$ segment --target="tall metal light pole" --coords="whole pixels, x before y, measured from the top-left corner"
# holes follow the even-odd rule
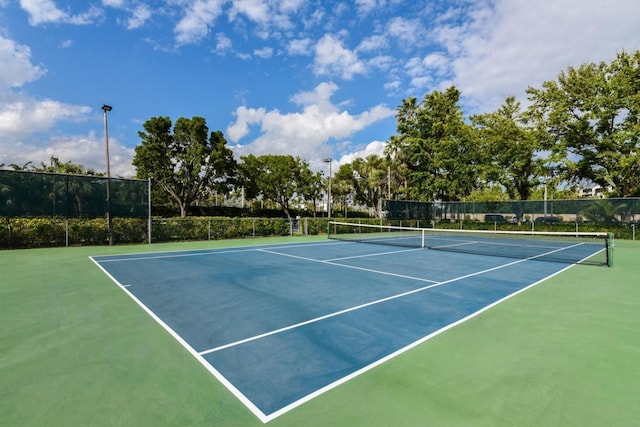
[[[325,163],[329,163],[329,181],[328,200],[328,218],[331,219],[332,196],[332,159],[333,158],[330,157],[322,159]]]
[[[113,244],[113,226],[111,210],[110,174],[109,148],[108,139],[108,127],[107,112],[112,110],[111,106],[104,104],[101,108],[104,113],[104,135],[105,145],[106,167],[107,182],[106,189],[107,193],[106,197],[107,207],[108,231],[109,245],[112,246]]]

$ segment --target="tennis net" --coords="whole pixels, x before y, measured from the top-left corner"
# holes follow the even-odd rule
[[[357,224],[343,222],[329,221],[328,235],[331,239],[406,247],[425,248],[436,250],[497,256],[521,259],[531,259],[569,263],[612,266],[613,234],[609,233],[566,232],[535,232],[441,229],[405,227],[384,225]]]

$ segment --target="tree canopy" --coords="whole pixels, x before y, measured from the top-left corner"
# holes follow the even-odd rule
[[[188,206],[196,200],[205,198],[213,189],[226,190],[235,177],[236,163],[221,131],[209,132],[204,118],[195,116],[191,119],[180,117],[172,128],[170,117],[153,117],[143,124],[144,131],[138,132],[142,142],[135,148],[133,164],[136,168],[138,178],[151,177],[157,188],[174,199],[180,208],[181,216],[186,216]]]
[[[387,154],[399,160],[395,167],[403,166],[398,172],[407,180],[409,198],[417,200],[459,200],[469,194],[477,186],[479,177],[479,166],[481,157],[477,138],[472,129],[464,120],[463,112],[459,103],[461,94],[459,90],[452,86],[444,92],[435,91],[425,96],[422,102],[418,103],[416,98],[406,98],[398,108],[397,121],[397,134],[390,139]]]
[[[499,184],[511,199],[528,200],[533,188],[540,184],[545,178],[544,159],[539,155],[543,150],[543,145],[534,129],[527,127],[525,118],[515,97],[508,97],[503,104],[496,112],[480,115],[472,116],[471,119],[480,141],[480,165],[485,182]]]
[[[530,110],[539,127],[548,133],[551,142],[548,148],[561,159],[563,178],[572,181],[589,180],[612,190],[613,194],[623,197],[640,194],[640,50],[632,54],[622,52],[610,63],[587,63],[560,73],[557,80],[544,82],[541,89],[529,88],[528,92],[532,105]]]
[[[313,195],[314,187],[312,180],[315,179],[306,162],[297,157],[289,155],[266,155],[256,156],[252,154],[241,157],[241,161],[238,167],[240,182],[245,188],[245,194],[250,198],[261,197],[275,202],[282,207],[285,215],[290,218],[290,206],[296,196],[304,199],[305,193]]]

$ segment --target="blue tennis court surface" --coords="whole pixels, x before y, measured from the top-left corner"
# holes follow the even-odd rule
[[[92,257],[93,261],[178,340],[264,423],[318,395],[453,326],[567,267],[563,264],[534,260],[514,260],[505,258],[334,241],[220,249]]]

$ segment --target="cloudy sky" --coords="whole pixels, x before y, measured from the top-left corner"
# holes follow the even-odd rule
[[[114,106],[108,117],[111,174],[132,177],[131,159],[143,122],[154,116],[205,117],[210,130],[222,130],[237,157],[248,154],[292,154],[307,160],[316,171],[326,167],[321,160],[328,156],[340,163],[381,151],[384,143],[395,131],[395,109],[407,96],[422,98],[425,94],[454,85],[462,91],[465,114],[494,111],[509,94],[524,100],[526,88],[557,77],[561,70],[587,62],[611,61],[619,51],[640,49],[640,8],[635,0],[451,0],[357,0],[353,1],[287,0],[0,0],[0,164],[48,163],[51,156],[105,171],[102,104]]]

